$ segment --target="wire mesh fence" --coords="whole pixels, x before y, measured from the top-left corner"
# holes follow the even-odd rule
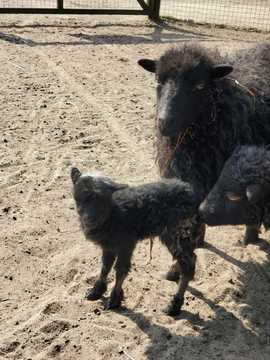
[[[106,9],[133,9],[135,10],[140,9],[140,5],[138,4],[137,0],[84,0],[65,0],[64,3],[66,8],[75,8],[94,9],[92,8],[99,9],[97,8]]]
[[[0,0],[0,8],[38,8],[36,9],[45,8],[55,8],[57,4],[57,0]]]
[[[74,9],[81,9],[79,8],[88,9],[133,9],[135,10],[140,9],[140,5],[138,4],[137,0],[64,0],[63,3],[65,8]],[[39,9],[40,8],[57,8],[57,0],[0,0],[0,8],[35,8]]]
[[[270,0],[161,0],[160,15],[197,23],[204,23],[234,27],[240,28],[266,31],[270,31]],[[63,0],[64,9],[102,9],[106,10],[113,9],[139,10],[140,6],[136,0]],[[9,8],[29,8],[44,9],[57,8],[57,0],[0,0],[0,9]]]
[[[228,26],[240,28],[261,30],[266,31],[270,31],[270,0],[161,0],[161,7],[160,12],[161,16],[167,16],[188,21],[193,21],[199,23],[204,23]]]

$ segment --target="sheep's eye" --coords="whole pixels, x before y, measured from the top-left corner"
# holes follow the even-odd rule
[[[157,84],[164,85],[168,78],[168,76],[167,76],[163,74],[164,75],[157,76],[156,79]]]
[[[242,196],[236,193],[230,192],[226,193],[226,195],[227,199],[233,202],[238,202],[242,200]]]
[[[196,90],[200,90],[204,89],[205,85],[204,83],[199,83],[201,84],[197,84],[195,87]]]

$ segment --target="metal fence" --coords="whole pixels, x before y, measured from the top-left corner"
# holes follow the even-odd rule
[[[161,0],[161,4],[160,15],[198,23],[205,23],[217,25],[221,25],[239,28],[260,30],[265,31],[270,31],[270,0]]]
[[[115,14],[138,15],[147,15],[153,19],[158,19],[159,16],[160,0],[0,0],[0,13],[16,13],[65,14]]]
[[[71,13],[119,13],[134,14],[157,15],[160,6],[160,16],[170,17],[186,21],[191,21],[197,23],[204,23],[256,30],[270,31],[270,0],[147,0],[65,0],[0,0],[0,12],[9,12],[8,8],[13,9],[11,12],[32,12],[46,12],[46,8],[53,12],[59,12],[59,3],[62,3],[64,12]],[[147,4],[148,8],[143,10],[139,3]],[[25,11],[23,9],[29,9]]]

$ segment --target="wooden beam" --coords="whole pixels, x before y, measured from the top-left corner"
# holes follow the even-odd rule
[[[104,14],[105,15],[149,15],[149,11],[143,10],[121,9],[67,9],[65,8],[60,10],[56,8],[0,8],[0,13],[27,14],[66,14],[73,15],[71,14],[86,15],[93,14],[100,15]]]
[[[58,10],[62,10],[64,8],[63,4],[63,0],[57,0],[57,8]]]
[[[149,14],[150,19],[154,20],[155,21],[159,20],[160,6],[160,4],[161,0],[148,0],[148,5],[150,9],[150,16]]]

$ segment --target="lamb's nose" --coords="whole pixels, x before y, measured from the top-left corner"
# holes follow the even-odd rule
[[[171,132],[170,128],[167,125],[168,121],[169,120],[164,117],[158,117],[158,128],[160,132],[163,136],[170,136]]]
[[[208,202],[204,201],[200,204],[198,211],[201,218],[204,218],[205,213],[207,210],[207,203]]]

